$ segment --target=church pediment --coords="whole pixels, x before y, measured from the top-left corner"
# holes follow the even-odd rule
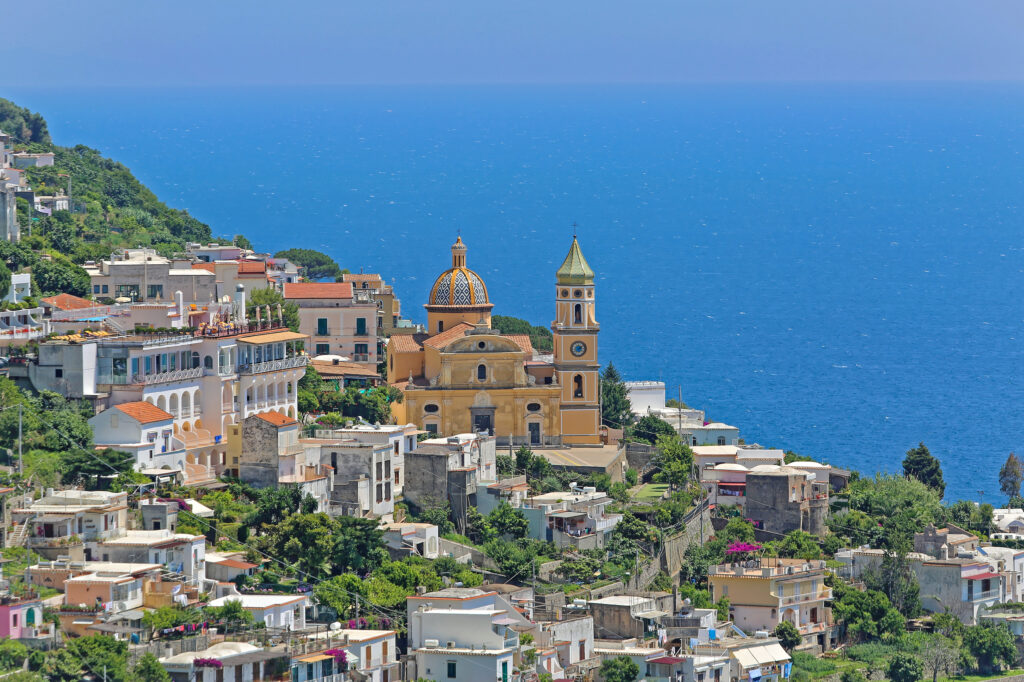
[[[450,342],[441,351],[445,353],[495,353],[522,352],[522,348],[513,340],[497,335],[489,334],[485,335],[475,334],[456,339]]]

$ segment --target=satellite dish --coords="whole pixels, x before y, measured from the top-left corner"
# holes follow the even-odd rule
[[[331,631],[337,631],[341,629],[341,625],[340,622],[334,622],[329,625]]]

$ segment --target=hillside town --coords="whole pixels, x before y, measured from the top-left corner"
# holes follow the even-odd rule
[[[440,240],[432,258],[439,273],[429,290],[397,292],[386,273],[353,273],[314,250],[259,253],[244,237],[218,240],[166,207],[117,200],[82,166],[89,155],[23,136],[0,133],[0,233],[6,288],[0,313],[0,556],[0,676],[10,680],[173,680],[177,682],[499,680],[503,682],[732,682],[997,677],[1020,668],[1024,639],[1024,467],[1012,453],[999,475],[1006,505],[945,502],[941,468],[924,443],[906,453],[901,476],[859,472],[744,438],[743,429],[684,403],[653,377],[622,378],[612,362],[624,349],[601,349],[601,280],[578,239],[551,249],[550,325],[501,316],[461,237]]]

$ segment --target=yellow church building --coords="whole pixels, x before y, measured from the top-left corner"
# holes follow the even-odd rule
[[[398,423],[415,423],[427,431],[441,435],[483,431],[495,435],[499,445],[526,444],[537,446],[600,445],[600,402],[598,348],[599,325],[596,318],[594,276],[574,236],[568,255],[556,274],[553,361],[537,360],[528,335],[503,334],[490,327],[492,305],[483,278],[466,266],[466,246],[459,237],[451,248],[453,265],[436,279],[425,307],[428,317],[427,334],[391,336],[387,350],[387,372],[389,383],[403,391],[403,403],[391,406]]]

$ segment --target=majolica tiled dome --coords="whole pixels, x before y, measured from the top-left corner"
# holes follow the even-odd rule
[[[460,237],[452,247],[453,267],[441,274],[434,283],[430,293],[427,305],[432,306],[457,306],[461,307],[489,305],[489,301],[486,286],[479,275],[465,266],[466,258],[466,248]]]

